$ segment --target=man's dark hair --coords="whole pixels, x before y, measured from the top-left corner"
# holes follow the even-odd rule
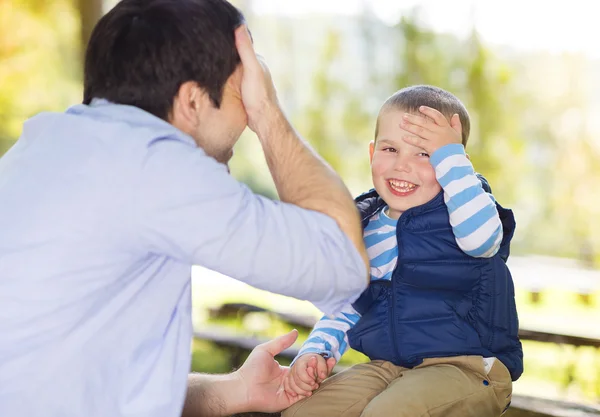
[[[136,106],[164,120],[168,120],[174,99],[183,83],[193,81],[206,91],[215,107],[220,107],[225,83],[241,61],[235,46],[234,30],[245,21],[239,10],[225,0],[122,0],[98,22],[92,33],[85,56],[83,104],[89,104],[93,98],[102,98],[115,103]]]
[[[382,107],[382,111],[390,108],[403,110],[408,113],[423,114],[419,112],[419,106],[426,106],[437,110],[449,119],[451,118],[453,114],[458,114],[462,127],[462,144],[466,147],[470,132],[470,120],[469,115],[464,105],[459,99],[449,92],[438,87],[427,85],[416,85],[401,89],[388,98]]]

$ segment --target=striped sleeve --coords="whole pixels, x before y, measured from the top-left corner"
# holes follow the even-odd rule
[[[325,354],[327,358],[334,357],[337,363],[348,348],[348,343],[347,332],[358,322],[360,315],[349,303],[342,311],[334,316],[325,316],[318,321],[307,339],[302,346],[296,359],[304,354],[311,353]]]
[[[448,208],[450,220],[457,244],[467,255],[475,257],[492,257],[498,252],[503,235],[502,225],[496,206],[495,200],[492,194],[486,193],[480,181],[475,174],[473,166],[466,155],[462,144],[451,144],[442,147],[432,154],[430,160],[435,170],[437,179],[444,191],[445,202]]]

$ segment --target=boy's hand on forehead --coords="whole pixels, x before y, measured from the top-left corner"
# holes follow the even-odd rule
[[[443,114],[437,110],[426,106],[422,106],[418,109],[423,115],[417,115],[408,113],[404,113],[400,127],[405,130],[414,134],[416,136],[403,136],[403,140],[408,143],[423,149],[431,155],[435,151],[444,146],[450,144],[462,144],[462,128],[458,114],[454,114],[449,122]]]

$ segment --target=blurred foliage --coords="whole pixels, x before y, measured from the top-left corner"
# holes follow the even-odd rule
[[[433,84],[449,90],[463,100],[472,118],[471,136],[467,149],[477,170],[489,179],[498,202],[517,211],[518,230],[513,245],[514,253],[537,253],[578,258],[593,266],[600,260],[600,208],[596,184],[600,178],[600,151],[588,125],[589,83],[598,81],[584,76],[590,65],[584,57],[567,55],[560,57],[501,53],[486,46],[474,30],[466,39],[434,32],[420,24],[420,11],[417,7],[393,26],[381,31],[382,23],[366,15],[358,17],[357,37],[348,37],[348,27],[332,24],[310,46],[304,36],[298,37],[290,21],[269,26],[263,16],[247,16],[256,29],[258,39],[273,41],[273,50],[288,56],[283,61],[271,56],[272,67],[282,67],[276,80],[293,123],[357,194],[371,187],[366,146],[372,138],[377,111],[384,99],[398,89],[411,84]],[[41,111],[60,111],[81,100],[82,41],[101,12],[101,1],[57,0],[50,2],[39,0],[0,0],[0,155],[5,152],[19,135],[24,120]],[[276,197],[259,145],[255,140],[243,139],[238,145],[232,167],[235,175],[261,194]],[[367,82],[357,86],[347,74],[351,71],[368,71]],[[376,45],[382,42],[391,46],[387,57],[378,56]],[[250,1],[233,2],[247,10]],[[296,79],[303,76],[309,84],[299,84]],[[116,2],[105,1],[106,8]]]
[[[81,84],[79,32],[79,23],[75,8],[71,0],[54,0],[50,2],[42,0],[0,0],[0,155],[5,152],[20,133],[23,121],[32,115],[44,110],[62,110],[67,106],[75,103],[80,98]]]

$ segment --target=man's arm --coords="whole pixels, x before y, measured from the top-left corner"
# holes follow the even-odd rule
[[[234,374],[222,375],[192,374],[188,375],[188,381],[187,392],[183,411],[181,417],[219,417],[233,414],[232,410],[236,410],[243,409],[246,396],[243,383],[235,373]]]
[[[465,153],[463,145],[457,144],[451,144],[440,148],[431,155],[431,162],[435,169],[437,179],[444,191],[445,202],[448,208],[450,220],[457,244],[466,254],[475,257],[492,257],[498,252],[503,235],[503,227],[496,206],[494,197],[484,191],[481,181],[477,178],[472,165]]]
[[[334,220],[325,214],[280,201],[274,201],[258,195],[229,175],[226,167],[205,154],[203,150],[175,136],[152,141],[144,158],[139,180],[133,187],[134,208],[130,214],[131,224],[144,252],[177,259],[186,264],[200,265],[244,282],[257,288],[313,302],[324,314],[333,314],[356,299],[368,284],[364,278],[367,273],[364,263],[353,243]]]
[[[265,128],[257,132],[263,148],[268,165],[281,200],[301,207],[323,213],[333,218],[354,244],[362,257],[367,269],[369,265],[362,235],[362,228],[354,201],[341,179],[325,161],[313,151],[307,143],[301,138],[288,121],[282,112],[276,111]]]
[[[218,375],[190,374],[188,378],[188,388],[183,410],[182,417],[218,417],[247,412],[278,412],[298,401],[300,397],[293,397],[287,394],[283,388],[283,381],[289,372],[289,368],[280,366],[273,358],[279,353],[293,344],[298,336],[296,330],[258,346],[254,349],[240,369],[228,375]]]
[[[320,212],[332,217],[357,248],[367,269],[369,264],[362,237],[362,228],[354,202],[347,188],[339,177],[328,164],[313,151],[307,143],[300,138],[283,113],[279,105],[271,78],[266,64],[258,59],[254,51],[251,39],[246,28],[242,27],[236,30],[236,43],[244,71],[242,82],[242,97],[248,116],[249,127],[257,134],[264,150],[265,156],[281,201],[293,204],[303,208]],[[366,283],[370,279],[365,272]]]

